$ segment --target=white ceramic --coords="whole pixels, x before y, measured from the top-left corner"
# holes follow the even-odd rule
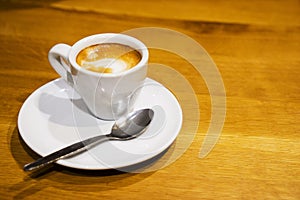
[[[114,122],[96,118],[90,114],[84,102],[77,92],[68,84],[62,79],[57,79],[41,87],[31,94],[24,103],[19,113],[18,120],[18,126],[20,134],[25,143],[34,151],[40,155],[45,156],[53,152],[73,143],[95,135],[108,133],[111,127]],[[157,155],[165,150],[173,143],[180,131],[182,123],[182,110],[177,100],[172,93],[156,81],[147,78],[143,84],[139,89],[140,94],[134,97],[133,105],[135,110],[143,108],[154,108],[154,117],[147,131],[137,138],[129,141],[110,141],[102,143],[87,151],[74,157],[57,161],[58,164],[74,168],[92,170],[96,170],[125,167],[145,161]]]
[[[109,120],[114,120],[118,115],[122,115],[123,112],[128,109],[128,98],[133,91],[137,88],[146,77],[147,71],[147,65],[149,54],[145,45],[140,41],[135,38],[122,34],[106,33],[104,34],[97,34],[81,39],[72,46],[65,44],[58,44],[51,48],[48,55],[49,62],[56,71],[59,74],[73,86],[82,98],[91,112],[96,116],[102,119]],[[89,71],[79,66],[76,62],[77,54],[83,49],[92,45],[99,44],[102,43],[117,43],[127,45],[134,48],[142,55],[142,59],[135,67],[123,72],[115,74],[106,74]]]

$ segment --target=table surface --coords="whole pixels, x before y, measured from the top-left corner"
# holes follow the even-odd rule
[[[300,89],[299,85],[300,69],[300,5],[298,0],[277,1],[273,0],[263,1],[258,0],[246,1],[237,0],[219,1],[199,1],[195,0],[177,1],[168,0],[164,1],[96,1],[62,1],[58,0],[44,1],[32,1],[7,0],[0,2],[0,94],[1,98],[0,113],[0,158],[0,199],[72,199],[76,198],[99,199],[280,199],[300,199]],[[52,45],[61,42],[71,44],[86,36],[97,33],[114,32],[118,33],[141,27],[166,28],[193,39],[206,50],[217,66],[226,90],[226,119],[217,143],[205,158],[199,156],[200,149],[208,132],[212,117],[212,97],[205,76],[201,76],[194,66],[181,57],[165,49],[150,48],[150,63],[161,63],[162,68],[149,66],[149,76],[163,83],[176,95],[183,109],[184,123],[178,138],[164,154],[148,163],[136,174],[112,169],[108,170],[88,171],[68,168],[57,164],[34,172],[24,172],[22,166],[39,157],[24,142],[19,134],[17,123],[19,110],[27,97],[39,87],[59,77],[48,63],[47,54]],[[185,94],[179,79],[191,87]],[[170,76],[169,71],[175,72],[178,76]]]

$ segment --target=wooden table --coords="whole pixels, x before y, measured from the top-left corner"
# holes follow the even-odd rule
[[[0,159],[0,199],[182,199],[300,199],[300,78],[300,6],[298,0],[274,1],[270,0],[266,1],[255,0],[249,1],[199,1],[195,0],[177,1],[99,1],[95,0],[89,1],[30,1],[9,0],[0,2],[0,95],[1,99],[0,112]],[[182,152],[174,162],[157,170],[144,173],[126,173],[115,170],[91,171],[78,170],[56,165],[37,172],[29,173],[22,170],[23,165],[39,157],[22,141],[17,128],[18,112],[26,98],[39,87],[59,77],[50,66],[47,59],[47,53],[54,44],[61,42],[72,44],[83,37],[96,33],[121,32],[140,27],[155,27],[171,29],[192,38],[204,47],[218,67],[226,90],[226,120],[218,142],[212,151],[204,158],[199,158],[199,151],[209,127],[211,116],[211,103],[210,94],[203,78],[191,67],[184,71],[185,61],[167,52],[150,49],[150,61],[170,66],[179,72],[191,85],[196,95],[196,99],[200,106],[198,110],[194,110],[194,104],[189,104],[189,97],[180,102],[184,108],[184,125],[179,138],[153,165],[171,158],[176,151]],[[151,77],[176,85],[176,81],[157,69],[149,72]],[[189,114],[200,113],[200,121],[195,121]],[[185,138],[194,135],[190,145],[186,146]]]

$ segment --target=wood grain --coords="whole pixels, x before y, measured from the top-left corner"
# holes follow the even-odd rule
[[[184,1],[121,1],[117,0],[113,1],[62,1],[58,0],[42,1],[1,0],[0,5],[0,99],[0,152],[0,199],[72,199],[76,198],[99,199],[280,199],[300,199],[300,86],[299,82],[300,72],[300,6],[297,0],[239,1],[235,0],[221,1],[188,0]],[[151,62],[162,63],[180,72],[191,85],[196,94],[196,99],[200,107],[195,106],[192,97],[186,95],[168,74],[153,68],[149,70],[149,76],[156,78],[178,91],[179,99],[185,111],[186,121],[180,136],[171,147],[153,166],[162,166],[172,159],[177,158],[175,162],[159,170],[146,173],[123,173],[116,170],[100,171],[84,171],[55,166],[32,174],[23,172],[22,165],[39,157],[27,147],[19,136],[17,124],[17,115],[25,99],[35,90],[44,84],[58,77],[47,61],[47,53],[53,44],[61,42],[71,44],[85,36],[97,33],[112,32],[120,32],[139,27],[158,27],[167,28],[183,33],[195,40],[204,47],[216,63],[224,81],[227,102],[226,119],[221,137],[212,152],[204,159],[198,158],[199,150],[210,123],[211,111],[210,95],[203,79],[186,61],[166,52],[151,49]],[[199,108],[200,120],[188,115]],[[166,76],[157,76],[158,72]],[[193,139],[193,133],[196,129],[196,135]]]

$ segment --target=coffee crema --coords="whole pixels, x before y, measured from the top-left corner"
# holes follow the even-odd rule
[[[142,56],[138,51],[129,46],[121,44],[115,43],[102,43],[87,47],[80,51],[76,59],[77,64],[86,69],[94,72],[103,73],[118,73],[123,72],[132,68],[137,65],[140,61]]]

